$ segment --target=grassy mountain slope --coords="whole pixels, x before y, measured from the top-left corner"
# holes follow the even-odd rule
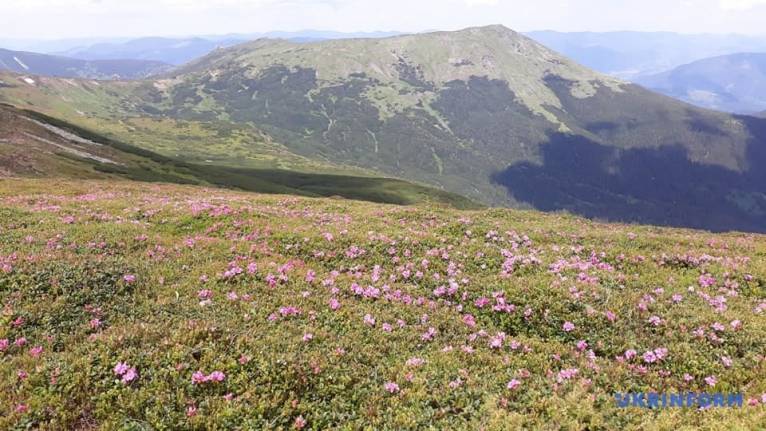
[[[766,108],[766,53],[741,53],[705,59],[681,66],[660,74],[641,77],[636,82],[653,90],[705,108],[748,114],[759,112]]]
[[[766,333],[766,242],[764,236],[739,234],[715,235],[694,231],[595,223],[575,217],[511,210],[459,211],[437,207],[402,207],[279,196],[267,196],[196,187],[96,181],[2,180],[0,186],[0,299],[3,309],[0,331],[0,428],[5,429],[436,429],[758,429],[766,419],[766,361],[762,360]],[[627,392],[700,393],[743,393],[743,408],[619,408],[614,394]]]
[[[464,208],[475,208],[475,204],[460,196],[395,179],[297,172],[275,169],[251,169],[192,164],[175,160],[95,134],[89,131],[32,111],[23,111],[0,104],[0,177],[49,177],[88,179],[130,179],[140,181],[181,183],[211,185],[268,193],[294,194],[304,196],[331,196],[398,204],[412,204],[424,202],[439,203]]]
[[[568,210],[591,217],[659,224],[685,225],[710,229],[766,230],[766,148],[766,121],[699,109],[587,69],[517,33],[498,25],[453,32],[441,32],[376,39],[350,39],[298,44],[287,41],[260,40],[217,51],[158,80],[101,84],[48,80],[34,85],[14,84],[13,88],[0,89],[0,98],[81,124],[137,146],[195,163],[210,160],[217,165],[247,167],[284,160],[295,169],[311,171],[309,164],[343,167],[430,184],[488,204],[533,207],[548,210]]]
[[[91,61],[59,56],[0,49],[0,70],[8,71],[23,74],[53,76],[69,78],[108,79],[139,79],[169,71],[172,67],[167,63],[137,59],[119,59]]]

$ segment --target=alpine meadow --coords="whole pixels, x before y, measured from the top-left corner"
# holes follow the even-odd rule
[[[413,2],[411,16],[400,15],[401,2],[281,0],[8,1],[0,15],[0,429],[17,430],[569,430],[766,430],[766,129],[760,62],[766,43],[753,19],[766,16],[762,2],[648,1],[644,8],[582,0],[614,21],[593,17],[554,0]],[[711,29],[696,26],[688,14],[712,13]],[[662,33],[654,31],[662,5],[668,5]],[[492,21],[518,24],[527,34]]]

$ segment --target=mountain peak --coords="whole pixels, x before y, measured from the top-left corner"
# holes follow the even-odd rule
[[[507,27],[498,24],[453,31],[443,31],[397,36],[380,39],[351,39],[331,40],[304,44],[281,40],[262,39],[215,52],[206,58],[177,71],[177,78],[186,75],[208,75],[214,80],[224,74],[245,74],[252,78],[277,66],[293,69],[299,68],[313,71],[321,86],[342,82],[353,76],[364,76],[386,85],[391,94],[368,94],[395,113],[420,105],[429,97],[428,93],[443,87],[454,81],[468,81],[473,77],[504,81],[517,99],[531,111],[553,122],[559,122],[551,109],[561,109],[561,102],[545,81],[551,74],[572,83],[572,96],[582,98],[593,96],[599,87],[607,87],[619,92],[622,82],[599,74],[577,64]]]
[[[500,24],[493,24],[489,25],[469,27],[457,32],[464,32],[481,33],[483,32],[487,33],[491,32],[496,33],[503,33],[515,35],[518,34],[517,32],[504,25]]]

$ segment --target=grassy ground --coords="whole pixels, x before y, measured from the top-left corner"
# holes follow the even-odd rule
[[[714,235],[696,231],[600,224],[569,216],[507,210],[462,211],[430,206],[402,207],[355,202],[242,193],[185,186],[97,181],[3,180],[0,187],[0,429],[672,429],[763,429],[766,417],[764,345],[766,341],[766,237],[741,234]],[[744,392],[746,405],[740,409],[620,409],[615,403],[614,392]]]

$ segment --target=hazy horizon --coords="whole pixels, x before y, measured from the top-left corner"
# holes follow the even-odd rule
[[[686,34],[714,34],[765,35],[762,24],[766,14],[766,0],[683,0],[671,1],[651,0],[638,4],[605,0],[541,0],[534,2],[511,0],[424,0],[417,2],[393,0],[383,4],[368,0],[137,0],[128,3],[115,0],[6,0],[0,4],[0,40],[127,39],[146,37],[170,37],[243,35],[273,32],[322,31],[351,33],[366,32],[391,32],[414,33],[436,30],[450,30],[494,24],[501,24],[518,31],[599,32],[624,31],[667,32]]]

